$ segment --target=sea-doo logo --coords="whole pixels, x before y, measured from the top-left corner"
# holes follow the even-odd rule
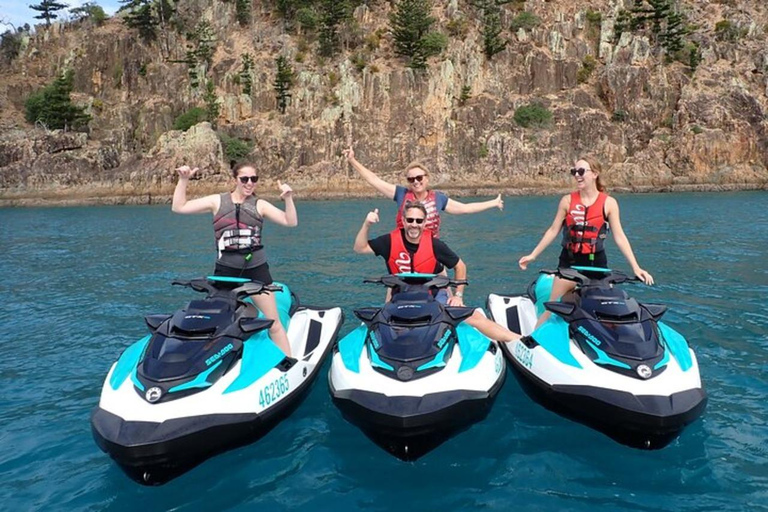
[[[590,341],[596,345],[599,346],[601,345],[601,341],[599,340],[582,326],[579,326],[577,329],[578,332],[582,334]]]
[[[188,319],[208,319],[212,318],[210,316],[202,315],[187,315],[183,318]]]
[[[397,371],[398,378],[402,381],[406,381],[410,380],[413,376],[414,372],[412,368],[408,366],[401,366]]]
[[[601,301],[600,304],[603,305],[625,305],[625,302],[621,301]]]
[[[148,402],[153,403],[157,402],[162,396],[162,392],[161,388],[157,387],[152,387],[145,393],[145,398]]]
[[[639,365],[636,369],[637,374],[641,377],[641,378],[646,379],[650,378],[652,374],[652,370],[646,365]]]
[[[420,309],[422,307],[419,305],[399,305],[398,304],[397,309],[401,309],[412,308]]]
[[[229,343],[228,345],[224,347],[218,352],[210,357],[205,361],[207,366],[211,365],[220,359],[229,352],[234,349],[233,343]]]

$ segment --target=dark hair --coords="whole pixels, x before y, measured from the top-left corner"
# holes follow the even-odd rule
[[[424,213],[425,219],[427,215],[427,210],[424,204],[420,201],[406,201],[404,205],[403,212],[403,217],[405,217],[407,210],[412,209],[418,209]]]
[[[599,161],[594,157],[590,155],[586,155],[578,159],[585,161],[589,164],[590,168],[593,172],[597,174],[596,180],[595,182],[597,190],[601,192],[605,192],[606,188],[599,177],[602,172],[602,167]]]
[[[241,162],[237,163],[235,160],[231,160],[230,163],[232,175],[236,179],[240,170],[244,168],[249,167],[256,169],[255,165],[249,162]]]

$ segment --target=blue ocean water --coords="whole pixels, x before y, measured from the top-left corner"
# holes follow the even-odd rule
[[[190,297],[189,291],[169,286],[170,279],[201,276],[211,270],[214,250],[209,216],[174,216],[167,207],[108,207],[0,210],[0,390],[0,508],[7,510],[382,510],[580,510],[717,511],[768,510],[768,311],[768,193],[619,195],[624,226],[642,266],[654,274],[656,287],[634,286],[631,291],[638,299],[668,303],[667,322],[686,335],[696,349],[710,402],[703,417],[661,451],[640,451],[620,445],[603,435],[545,410],[526,397],[513,377],[508,379],[488,417],[415,462],[404,463],[387,454],[344,420],[330,400],[324,370],[304,404],[260,441],[211,459],[165,486],[150,489],[131,482],[93,443],[88,420],[108,368],[124,348],[145,334],[143,315],[173,311]],[[372,230],[381,235],[393,227],[395,208],[389,201],[299,202],[300,225],[293,230],[269,225],[265,234],[273,275],[292,286],[306,304],[342,305],[348,318],[341,335],[355,327],[351,308],[381,302],[382,289],[360,283],[363,277],[383,274],[383,261],[352,253],[352,241],[369,208],[379,207],[383,221]],[[489,292],[522,292],[538,270],[556,265],[556,243],[525,273],[516,268],[516,259],[530,251],[553,219],[556,197],[506,198],[506,210],[467,216],[444,216],[443,239],[463,257],[469,268],[468,304],[482,306]],[[608,242],[609,257],[613,268],[628,269],[614,243]]]

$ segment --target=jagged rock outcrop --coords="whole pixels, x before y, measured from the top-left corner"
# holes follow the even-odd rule
[[[541,19],[539,25],[505,33],[509,46],[490,61],[484,56],[476,9],[463,0],[434,5],[440,28],[461,17],[469,22],[466,34],[451,38],[449,46],[423,73],[410,70],[393,53],[390,36],[379,37],[378,47],[367,47],[362,37],[387,27],[388,3],[371,3],[354,11],[359,34],[344,35],[347,47],[337,59],[318,60],[315,45],[305,34],[286,32],[280,17],[258,6],[251,26],[244,28],[235,23],[234,3],[217,0],[178,0],[181,31],[167,30],[158,41],[148,46],[116,18],[97,28],[86,23],[41,27],[9,69],[0,70],[0,123],[7,128],[0,135],[0,199],[45,195],[54,183],[58,194],[85,194],[88,187],[102,195],[165,198],[172,189],[175,167],[182,163],[203,167],[202,180],[212,186],[228,178],[221,144],[209,125],[199,125],[184,134],[170,130],[177,115],[202,104],[202,87],[192,88],[185,60],[188,41],[184,34],[200,20],[210,21],[218,40],[208,75],[215,83],[221,109],[217,130],[253,143],[252,157],[266,178],[286,178],[310,193],[352,193],[369,191],[345,166],[340,151],[352,142],[361,162],[395,180],[408,160],[425,159],[441,185],[472,191],[482,188],[549,190],[570,185],[563,172],[579,154],[594,153],[605,163],[608,184],[637,190],[705,187],[766,187],[768,172],[768,7],[759,0],[744,0],[738,8],[719,2],[680,1],[696,31],[692,36],[702,51],[698,68],[664,58],[646,35],[626,33],[614,39],[614,21],[622,0],[558,2],[528,0],[523,7]],[[93,118],[87,134],[48,134],[25,125],[22,118],[24,99],[66,65],[75,69],[75,100],[88,107]],[[273,85],[276,55],[287,55],[296,73],[291,102],[284,116],[276,110]],[[516,108],[536,101],[554,113],[549,129],[523,129],[513,120]],[[239,77],[243,53],[254,55],[253,90],[245,96]],[[743,28],[737,41],[717,40],[715,24],[725,18]],[[503,22],[508,27],[520,2],[504,5]],[[582,71],[588,56],[596,58],[596,69],[585,77]],[[600,23],[588,20],[587,10],[601,12]]]

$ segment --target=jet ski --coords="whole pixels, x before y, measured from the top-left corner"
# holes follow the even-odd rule
[[[268,285],[239,278],[209,277],[172,283],[206,294],[202,300],[193,300],[171,315],[150,315],[145,318],[150,333],[127,348],[112,366],[103,385],[100,401],[91,416],[92,432],[97,445],[112,458],[133,480],[146,485],[160,485],[215,454],[257,440],[292,411],[305,396],[336,339],[343,317],[341,308],[324,309],[302,306],[286,285]],[[254,305],[249,296],[266,292],[275,293],[279,313],[290,342],[293,357],[289,358],[269,339],[268,330],[271,324]]]
[[[617,271],[594,267],[573,267],[543,272],[529,287],[526,296],[489,295],[487,306],[494,321],[525,336],[519,340],[501,345],[522,386],[531,397],[549,409],[588,425],[629,446],[647,449],[660,449],[677,437],[684,427],[698,418],[706,408],[707,396],[702,386],[696,356],[683,336],[660,320],[667,308],[662,304],[640,303],[616,285],[639,280]],[[556,302],[548,302],[554,276],[578,283],[576,289]],[[551,312],[550,318],[534,331],[537,319],[546,309]]]
[[[402,460],[414,460],[431,450],[451,436],[485,417],[505,379],[505,363],[497,344],[463,321],[473,313],[474,308],[445,306],[435,300],[434,293],[450,285],[463,284],[439,275],[410,273],[385,276],[364,282],[383,284],[392,290],[392,300],[384,306],[358,309],[354,313],[363,323],[339,342],[333,354],[329,382],[332,398],[344,417],[357,426],[377,444]]]

